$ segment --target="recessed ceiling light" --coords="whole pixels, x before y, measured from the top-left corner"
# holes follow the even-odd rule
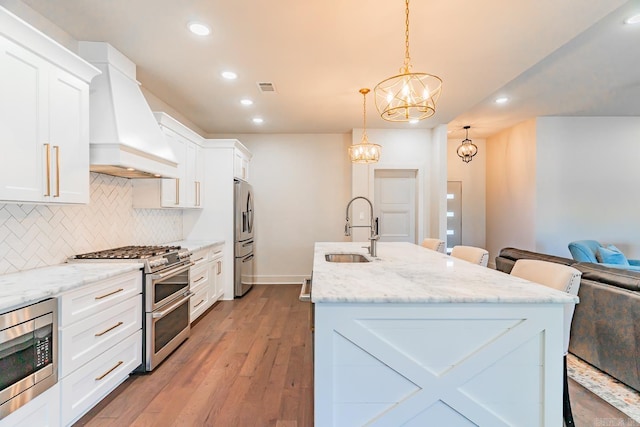
[[[242,105],[249,106],[253,104],[253,101],[251,99],[245,98],[246,99],[242,99],[240,102]]]
[[[197,22],[190,22],[188,25],[189,30],[193,33],[200,36],[206,36],[210,34],[210,29],[207,25]]]
[[[503,104],[509,101],[509,98],[505,97],[500,97],[496,99],[495,98],[495,103],[499,104]]]
[[[229,71],[223,71],[221,74],[222,77],[226,79],[232,80],[237,78],[237,74],[235,72]]]
[[[625,24],[636,24],[640,23],[640,13],[627,18],[624,22],[625,22]]]
[[[259,117],[256,117],[252,119],[253,123],[257,124],[261,124],[265,121],[263,119]]]

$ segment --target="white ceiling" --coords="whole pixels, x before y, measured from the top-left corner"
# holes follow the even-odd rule
[[[404,56],[404,1],[398,0],[58,0],[22,0],[78,40],[107,41],[138,65],[138,79],[142,85],[209,134],[260,133],[342,133],[362,126],[362,99],[358,89],[374,86],[383,79],[397,73]],[[471,124],[471,137],[484,137],[528,118],[543,115],[640,115],[640,25],[623,25],[623,20],[633,13],[640,13],[640,0],[412,0],[410,29],[413,70],[438,75],[445,83],[435,116],[416,125],[388,123],[379,118],[369,95],[368,128],[430,128],[439,124],[449,124],[453,137],[462,136],[461,126]],[[209,24],[213,34],[203,38],[189,33],[185,25],[194,19]],[[275,83],[277,94],[260,94],[257,84],[260,80]],[[508,95],[513,101],[500,107],[492,102],[498,94]],[[238,73],[237,81],[225,81],[219,73],[228,69]],[[248,96],[256,102],[252,107],[241,106],[238,100]],[[257,126],[250,121],[253,116],[262,116],[266,122]]]

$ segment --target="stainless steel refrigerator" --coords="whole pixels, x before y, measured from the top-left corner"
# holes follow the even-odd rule
[[[234,190],[234,226],[235,230],[234,235],[234,293],[235,297],[239,297],[245,294],[252,286],[254,278],[254,216],[253,193],[251,185],[246,182],[239,180],[235,180]]]

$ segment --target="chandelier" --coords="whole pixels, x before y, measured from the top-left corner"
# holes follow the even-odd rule
[[[461,157],[462,161],[468,164],[477,153],[478,149],[476,145],[472,143],[472,142],[468,137],[468,131],[470,127],[468,125],[463,127],[466,131],[466,136],[459,147],[457,149],[457,153],[459,157]]]
[[[377,144],[373,144],[368,141],[366,130],[366,95],[371,91],[367,88],[363,88],[358,91],[363,95],[363,128],[362,139],[360,143],[350,146],[348,150],[349,156],[353,163],[376,163],[379,159],[381,150],[381,146]]]
[[[411,61],[409,51],[409,0],[405,0],[406,5],[405,12],[406,16],[405,27],[405,58],[399,74],[388,78],[379,83],[374,89],[376,106],[383,119],[394,122],[404,122],[420,120],[430,117],[435,113],[437,101],[441,92],[442,80],[437,76],[425,73],[411,73]]]

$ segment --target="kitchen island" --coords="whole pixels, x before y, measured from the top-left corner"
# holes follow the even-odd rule
[[[315,426],[401,426],[562,426],[563,305],[577,303],[577,298],[561,292],[408,243],[379,243],[377,258],[370,257],[360,243],[316,243],[313,268],[312,299],[315,311],[314,367],[315,397]],[[328,262],[324,256],[330,253],[361,253],[371,262],[352,263]]]

